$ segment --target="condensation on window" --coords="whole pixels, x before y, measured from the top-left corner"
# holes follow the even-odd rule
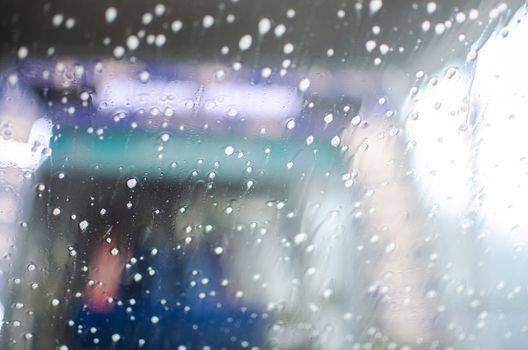
[[[299,350],[524,349],[528,341],[528,285],[524,274],[528,264],[528,166],[526,141],[528,101],[527,7],[523,1],[295,0],[153,1],[126,0],[5,0],[0,3],[0,349],[56,349]]]

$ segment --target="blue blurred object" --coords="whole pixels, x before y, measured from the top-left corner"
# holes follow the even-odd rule
[[[80,329],[80,334],[74,336],[80,348],[149,349],[175,349],[183,346],[187,349],[222,349],[263,348],[268,324],[266,316],[258,309],[239,305],[230,299],[225,285],[222,285],[222,273],[218,258],[211,253],[204,241],[189,254],[183,251],[176,255],[169,246],[159,247],[154,256],[148,244],[142,244],[136,265],[124,273],[122,289],[118,298],[122,303],[118,303],[111,313],[97,313],[77,307],[75,329]],[[139,273],[143,276],[140,282],[133,281],[133,276]]]

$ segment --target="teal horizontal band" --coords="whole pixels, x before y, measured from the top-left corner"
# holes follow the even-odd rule
[[[294,139],[280,139],[248,138],[231,135],[209,135],[186,132],[174,132],[168,137],[161,137],[162,132],[152,133],[142,130],[105,130],[103,134],[88,133],[83,129],[63,128],[56,131],[52,143],[52,163],[53,171],[75,172],[107,177],[114,177],[123,175],[153,178],[163,177],[168,180],[185,181],[195,179],[212,179],[216,182],[235,182],[251,180],[269,182],[281,182],[298,181],[299,176],[318,174],[333,170],[340,157],[339,149],[331,146],[329,142],[315,141],[308,146],[304,140]]]

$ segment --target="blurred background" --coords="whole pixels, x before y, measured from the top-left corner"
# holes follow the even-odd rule
[[[522,1],[484,1],[332,0],[120,1],[5,0],[0,3],[0,349],[304,349],[524,349],[528,339],[528,276],[527,161],[525,134],[528,91],[526,3]]]

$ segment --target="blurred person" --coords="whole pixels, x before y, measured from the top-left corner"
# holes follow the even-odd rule
[[[334,105],[336,90],[348,87],[343,102],[333,106],[335,110],[345,108],[333,117],[350,122],[344,132],[337,126],[334,131],[332,142],[342,153],[341,163],[321,174],[304,173],[288,194],[289,205],[298,217],[287,228],[277,224],[270,234],[262,234],[257,244],[240,247],[234,254],[241,262],[235,275],[248,277],[239,281],[241,288],[252,284],[250,271],[257,272],[263,288],[255,292],[251,287],[247,294],[262,294],[259,300],[266,300],[275,323],[270,332],[272,349],[345,349],[358,347],[365,343],[375,346],[411,346],[415,348],[437,348],[447,340],[440,328],[437,293],[435,283],[438,273],[428,262],[434,247],[416,188],[408,176],[408,164],[404,139],[398,132],[398,123],[390,118],[389,96],[383,86],[381,76],[373,72],[357,70],[332,74],[314,66],[308,75],[313,90],[324,96],[333,96],[330,100]],[[325,107],[322,101],[311,117],[316,118]],[[359,107],[352,107],[347,101],[351,99],[361,102]],[[313,138],[320,137],[314,129]]]
[[[437,275],[433,267],[428,264],[429,255],[434,248],[416,188],[407,175],[408,169],[404,142],[398,134],[393,132],[399,126],[384,118],[389,107],[377,105],[377,98],[387,98],[383,91],[366,89],[362,98],[362,106],[351,125],[341,136],[341,146],[345,150],[349,168],[343,170],[340,181],[331,184],[310,200],[308,207],[316,206],[305,213],[303,232],[307,232],[314,247],[308,260],[305,281],[306,298],[314,305],[319,305],[313,312],[313,320],[320,335],[319,348],[330,349],[343,349],[363,343],[397,345],[408,345],[414,348],[437,348],[444,339],[439,328],[434,281]],[[341,192],[351,186],[348,198]],[[309,276],[312,268],[316,269],[315,276]]]
[[[89,272],[86,277],[81,279],[85,286],[81,298],[71,309],[73,324],[67,331],[70,340],[66,343],[85,348],[113,347],[123,349],[138,347],[148,349],[167,349],[184,346],[188,348],[241,348],[245,346],[262,347],[265,343],[264,334],[266,321],[260,318],[258,307],[235,299],[226,283],[227,275],[219,254],[214,250],[224,238],[226,229],[218,219],[213,231],[203,232],[205,213],[197,210],[201,205],[185,191],[181,183],[158,183],[143,181],[133,191],[134,210],[123,209],[121,205],[129,193],[128,188],[113,195],[107,208],[103,225],[95,218],[90,218],[92,232],[99,232],[97,240],[89,244]],[[163,197],[156,196],[152,188],[162,189]],[[188,210],[175,214],[183,206],[188,206]],[[151,216],[153,210],[159,211],[159,215]],[[188,227],[197,227],[189,232]]]

